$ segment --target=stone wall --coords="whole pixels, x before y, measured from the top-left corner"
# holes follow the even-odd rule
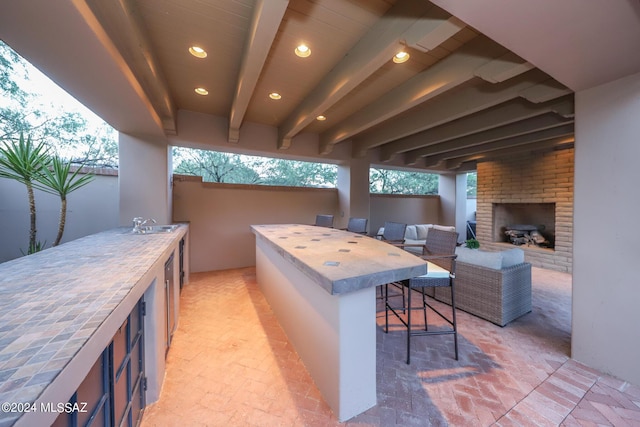
[[[500,243],[493,226],[493,204],[498,203],[555,203],[555,247],[552,249],[529,246],[520,246],[525,252],[525,260],[535,266],[565,272],[572,272],[573,216],[574,148],[540,153],[530,153],[478,163],[477,168],[478,178],[476,226],[476,233],[482,247],[489,250],[497,250],[514,247],[508,243]]]

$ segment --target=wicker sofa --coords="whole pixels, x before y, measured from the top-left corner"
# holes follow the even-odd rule
[[[415,254],[422,254],[422,247],[425,243],[428,232],[432,228],[449,231],[456,231],[455,226],[446,226],[434,224],[411,224],[406,226],[404,240],[405,245],[404,249]],[[384,227],[381,227],[378,232],[378,236],[384,234]]]
[[[524,262],[524,252],[517,248],[499,252],[487,252],[459,247],[456,251],[458,258],[456,265],[456,278],[455,285],[456,307],[498,325],[503,326],[532,310],[531,285],[531,264]],[[451,303],[450,293],[448,289],[435,288],[433,295],[436,299],[449,304]]]

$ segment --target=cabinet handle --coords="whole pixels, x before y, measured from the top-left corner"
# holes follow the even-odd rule
[[[167,280],[165,280],[165,287],[166,293],[165,291],[166,305],[166,322],[167,340],[166,344],[167,348],[169,347],[171,342],[170,327],[171,322],[170,317],[171,317],[170,302],[170,298],[169,294],[170,290],[170,282],[167,278]]]

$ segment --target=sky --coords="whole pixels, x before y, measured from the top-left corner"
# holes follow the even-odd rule
[[[39,100],[42,105],[44,110],[59,111],[62,109],[69,112],[78,112],[89,122],[90,126],[100,126],[104,121],[60,87],[27,61],[23,60],[28,73],[28,85],[30,91],[39,95]]]

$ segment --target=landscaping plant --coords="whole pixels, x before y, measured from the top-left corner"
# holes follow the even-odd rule
[[[476,239],[469,239],[467,240],[466,241],[466,247],[470,249],[478,249],[480,246],[480,244],[478,240]]]
[[[52,156],[47,167],[43,168],[36,179],[43,185],[42,190],[51,194],[56,194],[60,197],[61,203],[58,232],[55,240],[52,246],[57,246],[61,241],[66,222],[67,198],[68,194],[84,186],[93,180],[95,176],[88,174],[79,175],[81,168],[79,166],[75,172],[71,173],[71,164],[62,160],[59,156]]]
[[[57,156],[51,156],[45,143],[34,144],[28,136],[26,141],[22,133],[18,142],[3,142],[0,148],[0,177],[16,180],[26,185],[28,196],[30,216],[30,224],[29,243],[27,254],[31,254],[44,249],[45,244],[37,240],[36,215],[36,208],[34,192],[34,188],[60,197],[61,203],[58,231],[53,246],[57,246],[62,238],[66,223],[67,199],[68,194],[84,186],[93,180],[93,175],[85,174],[79,174],[81,167],[72,173],[70,163],[63,160]]]
[[[0,148],[0,177],[12,179],[25,184],[27,189],[30,215],[30,223],[29,244],[27,253],[31,254],[42,249],[44,245],[36,240],[37,229],[36,226],[36,209],[34,193],[34,186],[38,188],[40,187],[37,179],[49,161],[48,148],[44,143],[34,144],[29,136],[26,140],[21,132],[19,142],[4,142]]]

